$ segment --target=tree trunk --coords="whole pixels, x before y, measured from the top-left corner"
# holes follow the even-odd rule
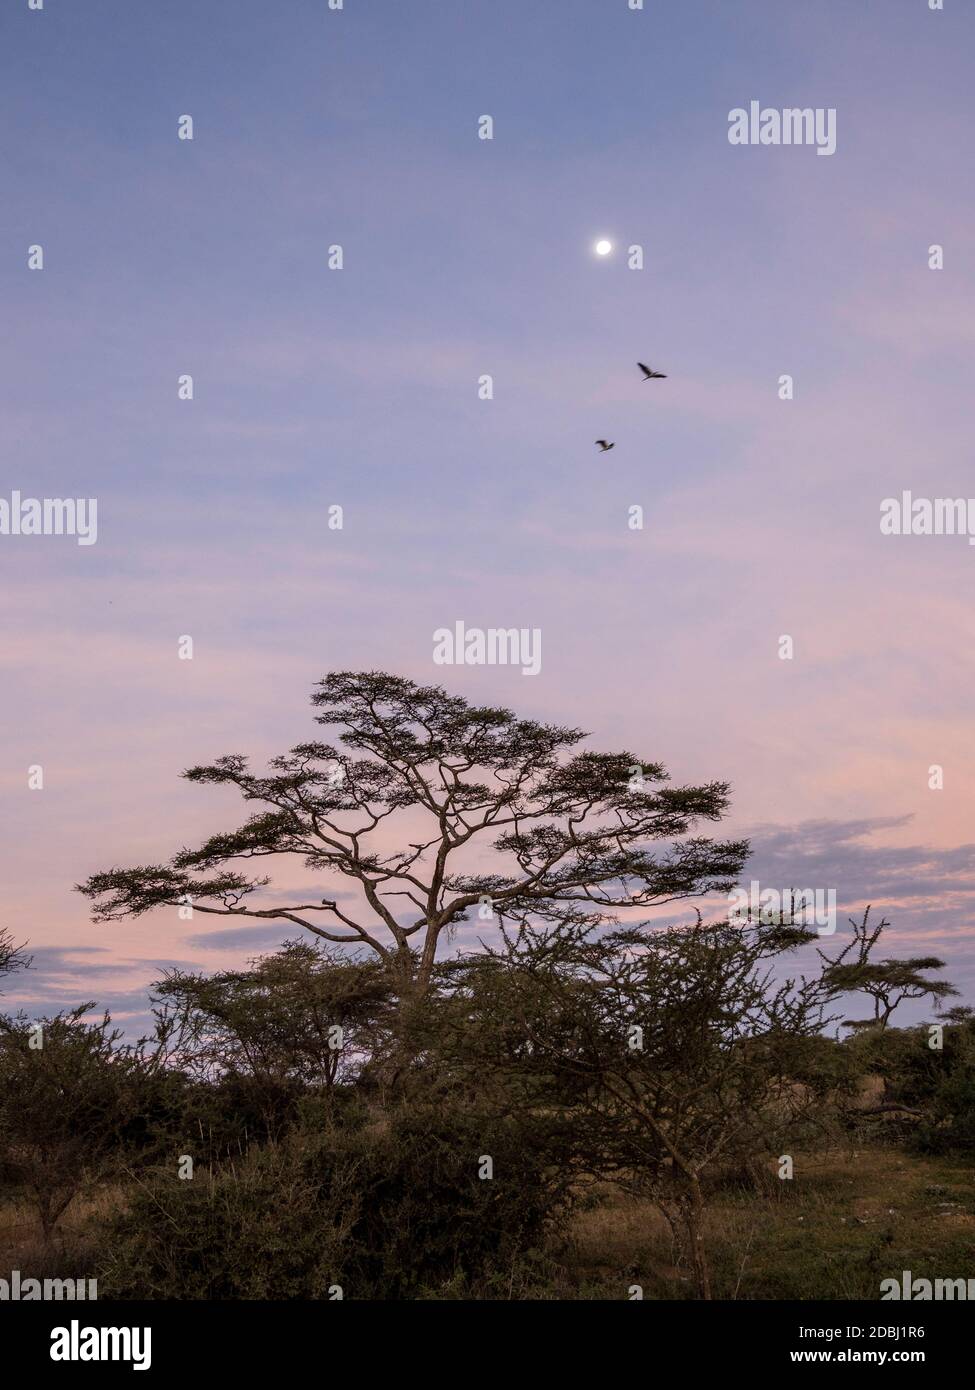
[[[412,1040],[413,1023],[417,1010],[422,1008],[430,978],[423,979],[422,968],[418,970],[412,953],[405,951],[395,962],[395,981],[396,1001],[390,1050],[379,1072],[384,1107],[398,1097],[415,1059],[416,1049]]]
[[[681,1201],[682,1216],[689,1243],[697,1293],[701,1300],[710,1301],[712,1297],[710,1268],[704,1242],[704,1228],[705,1205],[697,1173],[686,1171],[683,1176],[686,1186]]]

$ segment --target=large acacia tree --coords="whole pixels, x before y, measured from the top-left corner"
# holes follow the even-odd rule
[[[238,828],[214,835],[198,848],[183,848],[169,864],[112,869],[94,875],[79,889],[96,903],[95,921],[117,920],[190,901],[195,912],[294,923],[331,942],[367,945],[395,970],[405,989],[426,990],[441,938],[485,901],[502,919],[560,921],[609,919],[614,909],[657,905],[728,887],[737,879],[748,850],[746,841],[721,842],[689,834],[701,822],[718,820],[728,805],[727,783],[672,788],[663,766],[627,752],[601,753],[578,749],[583,731],[518,718],[506,709],[475,706],[458,696],[385,673],[339,673],[327,675],[312,693],[318,723],[338,731],[337,742],[306,742],[273,759],[266,775],[251,772],[246,757],[233,753],[182,774],[193,783],[237,786],[244,800],[262,807]],[[268,903],[270,877],[245,874],[240,861],[296,857],[328,882],[333,896]],[[480,843],[494,849],[485,868],[469,863]],[[397,849],[387,847],[399,829],[411,838]]]

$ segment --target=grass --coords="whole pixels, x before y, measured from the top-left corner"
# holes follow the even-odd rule
[[[888,1149],[871,1148],[845,1153],[797,1155],[793,1180],[771,1179],[767,1194],[732,1182],[713,1196],[707,1226],[707,1241],[714,1272],[715,1297],[729,1299],[879,1299],[881,1280],[907,1269],[922,1277],[975,1277],[975,1189],[971,1167],[963,1159],[923,1158]],[[578,1215],[562,1259],[565,1297],[626,1298],[631,1284],[642,1285],[644,1299],[679,1299],[693,1296],[687,1269],[675,1263],[668,1226],[651,1204],[606,1193],[598,1207]]]
[[[764,1192],[729,1177],[713,1194],[706,1232],[717,1299],[878,1300],[881,1280],[906,1270],[927,1278],[975,1278],[975,1186],[971,1164],[963,1158],[918,1157],[892,1148],[866,1148],[856,1151],[795,1155],[795,1178],[781,1181],[772,1173]],[[623,1196],[614,1190],[593,1188],[565,1236],[546,1250],[527,1253],[517,1268],[499,1275],[475,1295],[486,1300],[627,1300],[633,1285],[642,1287],[644,1300],[690,1299],[694,1293],[687,1269],[676,1261],[666,1220],[650,1203]],[[0,1278],[15,1268],[35,1277],[91,1277],[97,1262],[97,1227],[124,1199],[123,1189],[105,1188],[76,1199],[65,1216],[55,1246],[45,1251],[35,1220],[23,1202],[0,1202]],[[469,1287],[447,1286],[428,1292],[436,1300],[471,1298]]]
[[[7,1278],[14,1269],[20,1270],[22,1277],[51,1278],[93,1278],[97,1252],[97,1228],[118,1206],[123,1196],[119,1187],[102,1187],[76,1197],[60,1221],[55,1237],[50,1246],[45,1246],[39,1223],[29,1204],[24,1199],[12,1198],[0,1203],[0,1278]]]

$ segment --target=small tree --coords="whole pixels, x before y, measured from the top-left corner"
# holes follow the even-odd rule
[[[99,1023],[86,1022],[84,1016],[94,1005],[88,1003],[35,1022],[21,1014],[13,1018],[0,1015],[0,1171],[26,1191],[38,1215],[45,1241],[50,1242],[58,1221],[79,1191],[104,1174],[109,1164],[131,1139],[131,1127],[140,1128],[145,1106],[139,1080],[148,1064],[139,1046],[124,1045],[107,1012]]]
[[[277,952],[252,962],[250,969],[206,975],[174,970],[155,986],[153,998],[159,1037],[170,1064],[203,1083],[244,1082],[256,1098],[266,1133],[277,1133],[302,1094],[330,1097],[337,1085],[354,1081],[378,1048],[389,1009],[390,985],[380,961],[354,959],[311,942],[289,941]]]
[[[852,1030],[886,1028],[893,1013],[905,1000],[928,998],[938,1003],[959,993],[950,983],[927,978],[928,972],[943,969],[946,962],[935,956],[874,960],[873,953],[878,941],[891,924],[883,918],[873,927],[870,923],[870,907],[866,907],[861,921],[849,918],[854,934],[837,954],[831,957],[824,951],[818,951],[824,966],[824,981],[834,994],[866,994],[873,1002],[873,1017],[846,1021],[844,1026]]]
[[[711,1274],[705,1244],[706,1179],[718,1164],[751,1162],[762,1155],[779,1154],[786,1135],[822,1105],[824,1086],[817,1085],[816,1058],[829,993],[819,980],[773,982],[774,960],[815,936],[794,926],[704,924],[661,931],[644,924],[593,936],[587,922],[545,932],[528,927],[506,936],[503,949],[444,967],[453,978],[455,1055],[482,1087],[491,1077],[505,1105],[531,1114],[560,1115],[571,1122],[578,1157],[587,1172],[652,1199],[668,1219],[678,1248],[689,1254],[699,1298],[711,1298]]]
[[[396,969],[402,994],[426,991],[441,939],[480,905],[502,916],[537,913],[549,920],[569,920],[580,902],[599,908],[666,903],[732,885],[744,862],[748,844],[687,837],[698,822],[718,820],[728,806],[727,784],[671,788],[662,765],[628,753],[573,752],[585,735],[579,730],[518,718],[506,709],[476,706],[441,689],[376,672],[331,674],[312,696],[320,724],[340,729],[338,743],[307,742],[274,759],[266,777],[251,772],[244,756],[234,753],[183,774],[193,783],[237,787],[245,801],[265,807],[242,825],[177,854],[169,864],[97,872],[79,889],[97,903],[96,921],[117,920],[190,900],[196,912],[293,923],[330,942],[367,946]],[[347,891],[266,906],[253,905],[270,878],[249,876],[230,866],[242,860],[296,858]],[[474,852],[483,840],[495,851],[490,866],[481,868]],[[384,849],[395,825],[401,830],[402,848]],[[350,886],[360,906],[346,903]]]

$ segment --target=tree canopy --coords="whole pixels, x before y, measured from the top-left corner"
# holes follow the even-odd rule
[[[253,772],[243,754],[229,754],[183,772],[193,784],[236,786],[244,800],[262,807],[239,826],[177,853],[169,863],[97,872],[79,889],[96,903],[95,920],[111,921],[189,902],[197,912],[290,922],[330,942],[366,945],[421,988],[428,984],[441,937],[486,902],[501,920],[600,921],[615,909],[654,906],[732,886],[748,853],[747,841],[717,841],[690,833],[702,822],[718,821],[728,806],[727,783],[672,787],[662,764],[627,752],[601,753],[579,748],[584,731],[517,717],[508,709],[475,705],[443,689],[380,672],[338,672],[319,681],[312,697],[318,723],[338,733],[334,742],[304,742],[272,760],[265,775]],[[265,904],[271,877],[248,875],[239,867],[242,860],[296,858],[334,885],[322,898]],[[494,852],[487,867],[466,862],[483,842]],[[389,850],[392,825],[412,838]]]

